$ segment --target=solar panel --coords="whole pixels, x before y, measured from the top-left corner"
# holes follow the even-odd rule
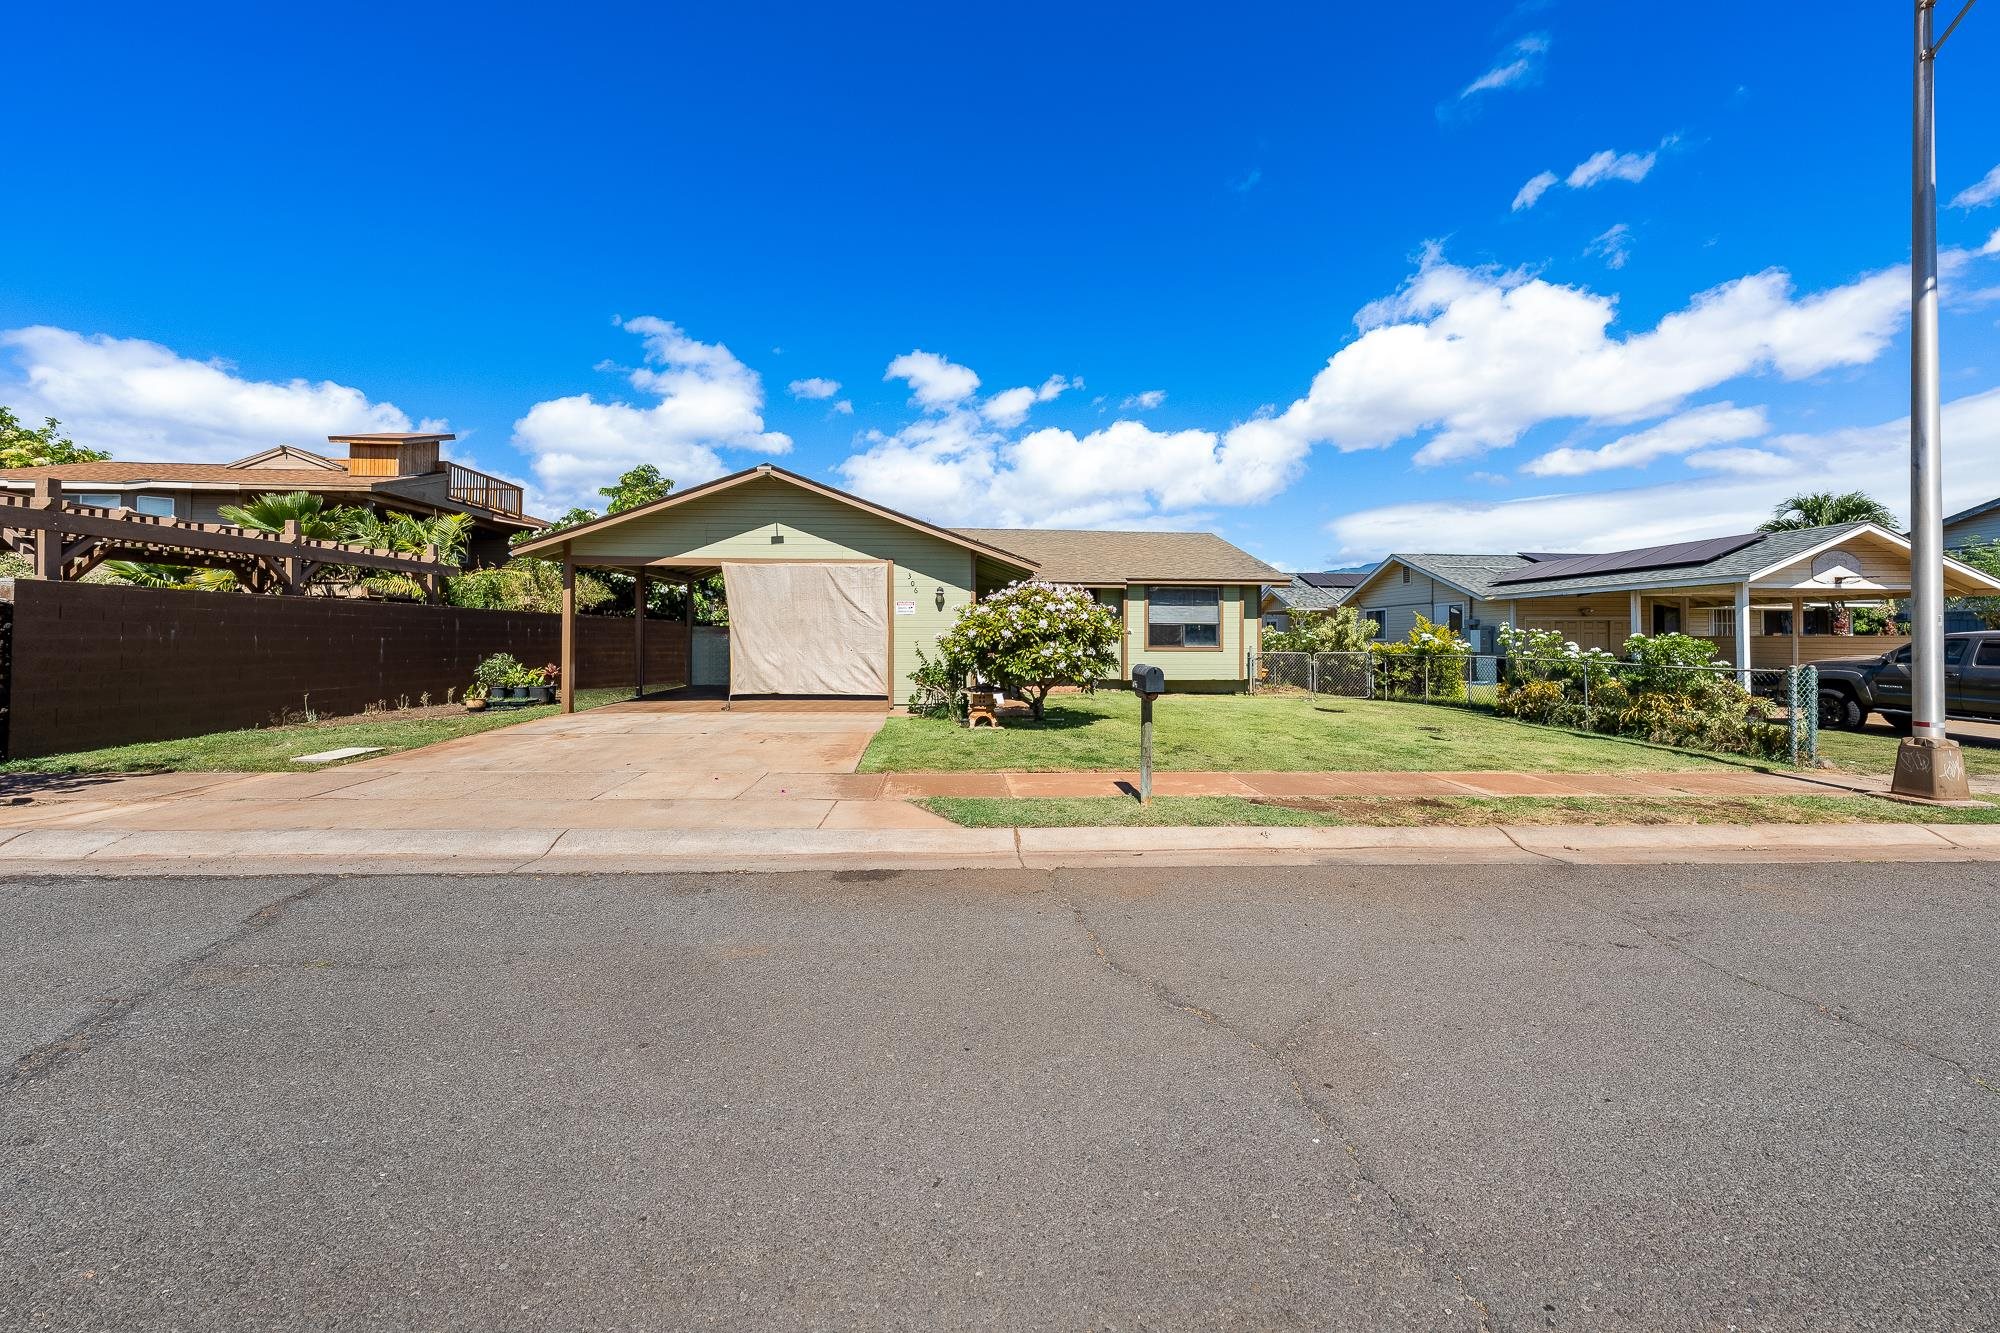
[[[1365,578],[1365,574],[1357,572],[1304,572],[1295,576],[1309,587],[1325,589],[1357,588]]]
[[[1576,559],[1581,557],[1581,553],[1518,552],[1520,558],[1537,563]]]
[[[1594,555],[1582,555],[1548,560],[1508,572],[1492,580],[1495,586],[1660,569],[1680,568],[1705,564],[1762,540],[1765,534],[1746,534]]]

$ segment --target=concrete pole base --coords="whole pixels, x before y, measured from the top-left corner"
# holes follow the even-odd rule
[[[1894,795],[1924,800],[1960,802],[1970,800],[1970,790],[1962,752],[1956,740],[1907,737],[1899,745],[1891,790]]]

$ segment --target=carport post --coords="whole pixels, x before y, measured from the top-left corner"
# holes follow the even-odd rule
[[[635,669],[634,698],[642,698],[645,692],[645,625],[647,602],[647,573],[641,568],[635,571],[634,634],[634,653]]]
[[[1748,689],[1751,679],[1750,672],[1752,663],[1751,644],[1751,588],[1748,582],[1737,585],[1734,610],[1735,634],[1734,652],[1739,683]]]
[[[561,712],[565,714],[573,713],[576,657],[575,648],[575,566],[571,548],[565,544],[563,553],[561,614],[559,703]]]

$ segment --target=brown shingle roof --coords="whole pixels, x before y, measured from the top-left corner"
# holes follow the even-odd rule
[[[212,483],[223,487],[286,491],[299,489],[368,491],[382,478],[358,477],[347,474],[296,468],[243,468],[220,464],[167,463],[104,461],[0,470],[0,481],[30,481],[48,477],[68,483],[136,484],[146,482]]]
[[[956,530],[967,538],[1027,557],[1039,565],[1038,577],[1052,582],[1100,583],[1197,581],[1254,583],[1287,582],[1288,576],[1211,533],[1199,532],[962,528]]]

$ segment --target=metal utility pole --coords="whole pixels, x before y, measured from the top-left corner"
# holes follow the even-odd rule
[[[1946,732],[1943,663],[1943,565],[1940,383],[1937,272],[1935,136],[1935,64],[1938,51],[1976,0],[1969,0],[1936,42],[1932,41],[1934,0],[1916,0],[1913,138],[1911,392],[1911,655],[1912,733],[1899,748],[1892,790],[1900,794],[1939,799],[1967,800],[1969,794],[1962,754]]]

